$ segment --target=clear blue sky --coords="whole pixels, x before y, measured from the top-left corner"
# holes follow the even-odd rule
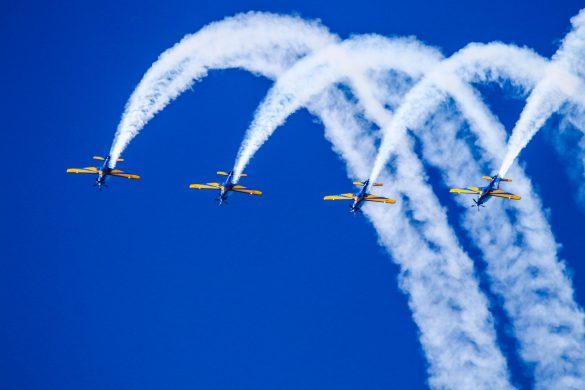
[[[143,175],[142,182],[117,181],[100,193],[92,185],[93,177],[66,175],[66,167],[90,165],[92,155],[107,153],[126,100],[143,74],[160,53],[188,33],[235,13],[252,10],[299,14],[307,18],[318,18],[339,36],[370,32],[388,35],[414,35],[450,54],[472,41],[485,42],[496,40],[528,46],[549,57],[570,27],[569,20],[583,4],[579,1],[358,1],[319,2],[315,1],[150,1],[7,1],[0,16],[1,153],[5,167],[0,171],[3,210],[0,237],[0,389],[426,389],[426,366],[405,296],[397,289],[397,267],[377,244],[375,232],[363,217],[352,218],[341,205],[321,202],[322,195],[351,189],[341,162],[324,139],[321,126],[304,110],[294,115],[252,162],[246,184],[265,190],[264,198],[234,197],[228,207],[217,208],[211,194],[187,190],[188,183],[212,180],[217,169],[229,169],[254,110],[272,84],[242,71],[216,71],[157,116],[127,150],[124,169]],[[553,230],[574,275],[578,303],[585,303],[582,231],[585,218],[577,209],[570,182],[544,131],[537,136],[522,157],[550,214]],[[498,312],[498,332],[509,356],[514,381],[528,389],[531,380],[514,353],[506,319]],[[510,129],[523,104],[492,94],[491,106]],[[290,152],[302,147],[302,157]]]

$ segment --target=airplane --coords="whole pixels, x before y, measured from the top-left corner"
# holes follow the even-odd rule
[[[93,174],[97,174],[96,182],[93,186],[97,186],[99,190],[106,186],[106,180],[108,176],[122,177],[136,180],[140,179],[140,175],[130,174],[126,173],[121,170],[117,169],[113,169],[108,166],[110,160],[110,156],[105,158],[98,156],[93,156],[93,160],[103,161],[101,168],[94,167],[76,168],[71,168],[67,169],[67,173],[76,173]],[[118,157],[117,162],[124,162],[124,159]]]
[[[396,201],[392,199],[387,198],[374,195],[367,192],[369,185],[369,179],[364,182],[357,181],[352,183],[363,188],[356,194],[349,193],[345,193],[340,195],[329,195],[324,197],[324,200],[353,200],[353,202],[350,206],[350,212],[355,213],[360,212],[364,202],[372,202],[392,204],[396,203]],[[372,186],[376,187],[383,186],[383,183],[373,183]]]
[[[219,205],[226,203],[230,192],[246,193],[253,195],[262,195],[262,191],[249,189],[247,187],[237,184],[233,183],[233,173],[231,170],[230,172],[218,171],[217,174],[223,176],[227,176],[226,180],[222,183],[212,182],[204,184],[190,184],[188,188],[201,189],[215,189],[220,191],[219,197],[215,199],[219,202]],[[245,177],[248,175],[243,173],[239,176]]]
[[[522,196],[515,195],[504,191],[499,188],[501,182],[511,182],[513,179],[505,178],[500,178],[497,174],[493,177],[487,176],[482,176],[483,179],[491,181],[486,187],[473,187],[461,189],[457,188],[450,189],[450,192],[454,193],[475,194],[479,195],[478,199],[473,199],[474,203],[471,207],[477,206],[479,212],[479,207],[485,207],[484,204],[492,197],[498,197],[516,200],[520,200]]]

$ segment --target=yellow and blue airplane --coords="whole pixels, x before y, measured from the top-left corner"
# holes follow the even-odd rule
[[[357,194],[347,193],[339,195],[329,195],[324,197],[324,200],[353,200],[353,202],[350,206],[350,212],[355,213],[360,212],[364,202],[372,202],[392,204],[396,203],[396,201],[392,199],[387,198],[374,195],[367,192],[369,188],[369,179],[364,182],[357,181],[352,184],[363,187]],[[376,187],[383,186],[383,183],[373,183],[372,186]]]
[[[220,191],[219,197],[215,199],[219,202],[219,205],[226,203],[230,192],[246,193],[253,195],[262,195],[262,191],[249,189],[247,187],[233,183],[233,173],[231,170],[230,172],[218,171],[217,173],[218,175],[227,176],[226,181],[225,179],[224,183],[211,182],[204,184],[190,184],[189,188],[200,189],[215,189]],[[248,175],[243,173],[239,176],[245,177]]]
[[[122,177],[136,180],[140,179],[140,175],[130,174],[126,173],[121,170],[117,169],[113,169],[108,166],[110,160],[110,156],[105,158],[98,156],[93,156],[93,160],[103,161],[103,164],[101,168],[94,167],[76,168],[71,168],[67,169],[67,173],[76,173],[93,174],[97,174],[96,182],[93,186],[97,186],[100,190],[104,187],[106,187],[106,180],[108,176]],[[119,158],[116,162],[123,162],[125,159]]]
[[[474,194],[479,195],[478,199],[473,199],[474,203],[471,207],[477,206],[479,212],[479,207],[485,207],[484,204],[492,197],[497,197],[515,200],[520,200],[521,196],[506,192],[499,188],[501,182],[511,182],[513,179],[505,178],[501,178],[497,175],[492,177],[488,176],[482,176],[483,179],[491,181],[486,187],[474,187],[459,189],[461,188],[454,188],[449,191],[453,193]]]

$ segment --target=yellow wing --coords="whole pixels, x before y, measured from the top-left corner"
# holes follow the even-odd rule
[[[76,168],[68,168],[66,172],[71,173],[75,173],[94,174],[98,174],[99,172],[100,171],[96,168],[92,167],[87,167],[82,169]]]
[[[131,179],[135,179],[136,180],[140,179],[140,176],[135,174],[119,173],[111,173],[111,176],[120,177]],[[112,172],[114,172],[113,170]]]
[[[200,189],[223,189],[223,186],[222,186],[217,183],[208,183],[206,184],[191,184],[190,183],[189,188]]]
[[[452,188],[451,190],[450,188],[450,192],[454,193],[473,194],[479,194],[482,192],[475,188],[467,189]]]
[[[332,195],[326,196],[325,195],[324,200],[354,200],[355,198],[356,197],[352,194],[343,194],[341,195]]]
[[[365,201],[373,202],[384,203],[392,204],[396,203],[396,200],[391,199],[374,195],[369,195],[364,198]]]
[[[489,193],[488,194],[488,195],[496,197],[500,197],[513,200],[520,200],[521,198],[521,196],[505,192],[502,190],[496,190]]]
[[[235,192],[251,194],[252,195],[262,195],[262,191],[257,190],[245,189],[239,189],[241,188],[236,189],[235,186],[232,190]]]

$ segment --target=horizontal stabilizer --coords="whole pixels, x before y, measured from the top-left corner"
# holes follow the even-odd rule
[[[100,156],[93,156],[92,158],[95,160],[104,161],[107,159]],[[117,162],[124,162],[125,160],[123,158],[119,158],[118,157]]]
[[[360,181],[354,181],[353,184],[357,186],[361,186],[361,187],[365,186],[365,183]],[[370,185],[373,186],[378,187],[383,186],[383,183],[375,183]]]
[[[512,182],[512,179],[508,178],[502,178],[498,180],[501,180],[499,181],[506,182]]]
[[[482,178],[489,181],[493,180],[493,178],[489,176],[482,176]]]
[[[229,176],[229,175],[231,172],[218,171],[217,174],[220,175],[225,176]],[[247,174],[243,173],[239,175],[241,176],[239,177],[244,177],[248,176]]]

